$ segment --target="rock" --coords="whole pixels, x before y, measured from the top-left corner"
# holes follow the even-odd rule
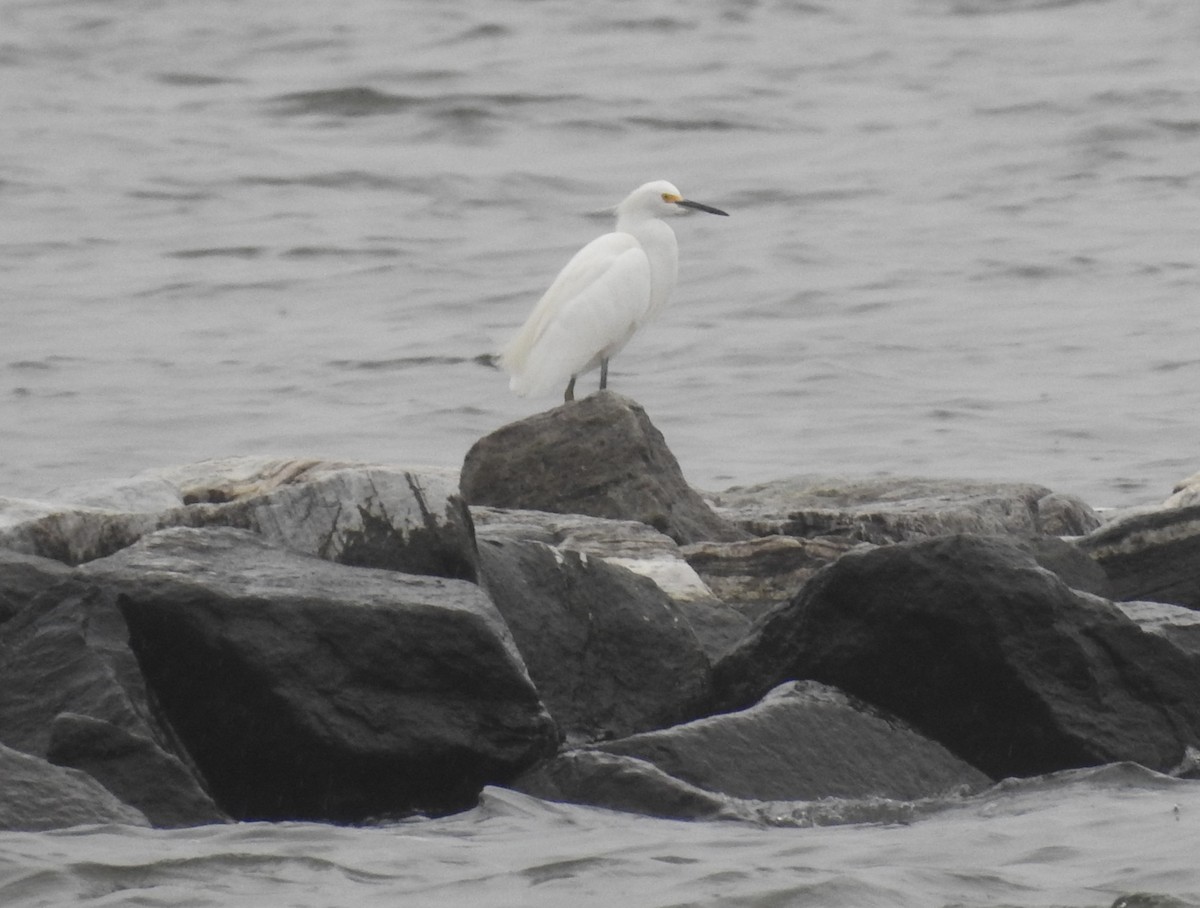
[[[728,603],[747,609],[755,617],[768,606],[789,599],[817,571],[862,543],[835,537],[803,539],[790,536],[772,535],[743,541],[726,543],[704,542],[683,547],[682,551],[689,564],[716,596]]]
[[[613,520],[579,515],[561,515],[548,512],[475,507],[471,509],[479,543],[510,540],[535,541],[549,546],[557,552],[573,552],[623,568],[650,579],[678,606],[710,659],[722,654],[748,631],[750,619],[740,611],[720,601],[685,559],[678,545],[669,537],[638,521]]]
[[[56,560],[64,564],[73,565],[120,550],[155,528],[159,524],[154,514],[127,514],[91,507],[0,498],[0,549]]]
[[[539,511],[474,507],[470,509],[478,540],[524,540],[540,542],[560,551],[572,551],[619,566],[651,579],[675,602],[716,601],[716,597],[684,557],[675,541],[644,523],[633,520],[620,520]]]
[[[539,543],[482,536],[478,545],[484,585],[510,628],[536,687],[569,742],[596,740],[669,725],[693,714],[709,697],[709,662],[682,609],[649,579],[599,559]]]
[[[37,596],[56,584],[69,582],[73,572],[66,566],[53,560],[20,553],[0,548],[0,625],[19,613]]]
[[[0,502],[0,546],[78,564],[115,553],[153,530],[174,526],[229,526],[254,531],[270,542],[339,563],[474,580],[472,524],[457,491],[453,472],[310,460],[282,460],[257,457],[210,461],[144,474],[139,478],[95,488],[65,491],[76,503],[57,504]]]
[[[735,816],[726,798],[691,785],[666,773],[647,761],[593,750],[571,750],[541,764],[514,780],[511,786],[514,790],[549,801],[580,804],[669,819],[684,820],[712,820]]]
[[[794,599],[769,614],[748,639],[715,667],[719,706],[730,708],[746,705],[782,680],[806,678],[832,685],[896,715],[993,778],[1028,775],[1128,759],[1163,772],[1179,762],[1187,745],[1200,739],[1200,664],[1160,637],[1144,632],[1112,605],[1076,594],[1019,548],[1001,539],[962,535],[851,552],[813,578]]]
[[[732,488],[712,497],[718,512],[756,536],[783,535],[802,537],[838,536],[879,545],[959,533],[990,535],[1082,535],[1100,524],[1100,519],[1085,503],[1038,485],[894,477],[871,479],[822,478],[802,476],[753,486]]]
[[[90,584],[51,569],[43,574],[47,586],[27,603],[23,611],[0,628],[0,741],[27,753],[89,770],[103,766],[99,781],[130,780],[109,789],[118,796],[133,795],[127,802],[146,809],[153,821],[176,826],[215,822],[224,818],[208,796],[171,731],[154,712],[137,662],[130,648],[128,630],[112,596]],[[74,738],[67,759],[55,751],[55,731],[61,744],[66,718],[107,730],[104,737]],[[115,741],[137,742],[137,747],[113,747]]]
[[[463,581],[344,566],[270,546],[257,535],[239,530],[173,528],[146,536],[135,545],[78,570],[117,593],[134,650],[158,702],[202,770],[217,803],[237,819],[301,819],[347,821],[414,811],[446,812],[473,805],[482,784],[502,782],[555,749],[558,737],[499,614],[477,586]]]
[[[1079,547],[1097,561],[1109,579],[1115,598],[1122,600],[1145,600],[1169,603],[1200,610],[1200,504],[1183,507],[1157,509],[1120,518],[1103,526],[1076,542]]]
[[[834,689],[813,681],[782,684],[748,710],[701,719],[668,729],[636,735],[594,746],[598,750],[650,762],[668,775],[704,790],[744,799],[771,800],[815,800],[825,798],[884,798],[908,800],[943,796],[991,784],[987,776],[901,723]]]
[[[0,830],[33,832],[64,828],[88,824],[120,824],[145,827],[149,825],[147,818],[134,808],[122,803],[99,783],[83,772],[53,765],[43,759],[0,745]]]
[[[98,781],[123,802],[136,808],[157,828],[170,828],[225,822],[229,820],[199,786],[193,773],[179,758],[167,752],[154,741],[106,721],[65,711],[56,716],[52,725],[47,757],[53,763],[83,771]]]
[[[1174,487],[1172,495],[1163,503],[1163,507],[1189,507],[1195,505],[1200,505],[1200,471],[1183,480]]]
[[[1164,637],[1185,653],[1200,657],[1200,611],[1180,606],[1151,602],[1119,602],[1114,604],[1144,631]]]
[[[470,505],[535,510],[644,522],[682,544],[708,540],[732,541],[746,536],[717,515],[685,481],[678,463],[642,408],[633,401],[606,390],[503,427],[475,443],[466,456],[461,477],[461,492]]]

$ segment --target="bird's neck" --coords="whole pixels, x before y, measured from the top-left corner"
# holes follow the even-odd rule
[[[655,315],[668,301],[677,279],[678,261],[678,249],[675,234],[665,222],[656,218],[632,218],[618,217],[616,231],[630,234],[636,239],[648,257],[651,270],[652,290],[649,317]]]

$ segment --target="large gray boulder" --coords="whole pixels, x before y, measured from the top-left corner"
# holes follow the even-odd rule
[[[77,770],[56,766],[41,758],[21,752],[0,744],[0,830],[34,832],[94,824],[119,824],[144,827],[150,825],[146,817],[137,810],[121,801],[90,776]]]
[[[1097,561],[1109,579],[1115,599],[1165,602],[1200,610],[1200,503],[1179,507],[1167,507],[1138,512],[1116,519],[1077,541],[1079,547]]]
[[[461,492],[469,504],[512,509],[526,509],[642,521],[681,543],[746,538],[746,534],[716,515],[700,495],[687,484],[678,463],[640,405],[611,391],[602,391],[501,428],[476,442],[467,454],[461,474]]]
[[[209,461],[145,473],[130,480],[59,490],[61,500],[52,503],[0,500],[0,547],[79,564],[117,552],[147,533],[171,526],[240,528],[253,531],[271,543],[340,563],[462,579],[475,579],[471,521],[457,492],[457,476],[452,471],[324,461],[254,457]]]
[[[784,535],[803,537],[837,536],[880,545],[952,534],[1008,535],[1025,537],[1037,535],[1071,536],[1084,534],[1099,525],[1101,519],[1083,502],[1036,484],[893,477],[861,479],[801,476],[747,487],[736,487],[711,496],[718,513],[757,536]]]
[[[670,599],[653,581],[619,566],[570,550],[560,550],[539,542],[482,537],[479,551],[483,583],[510,628],[539,692],[569,742],[575,743],[625,735],[639,731],[667,726],[695,714],[710,697],[709,661],[681,606]]]
[[[113,556],[86,564],[79,573],[117,594],[133,648],[158,703],[204,773],[217,802],[236,818],[349,820],[414,811],[445,812],[473,805],[482,784],[502,781],[555,749],[559,738],[501,618],[480,588],[469,582],[339,565],[269,545],[255,534],[238,530],[173,528],[150,535]]]
[[[990,776],[1027,775],[1127,759],[1161,771],[1173,768],[1200,739],[1200,663],[1160,636],[1145,632],[1109,602],[1074,592],[1055,575],[1039,567],[1032,556],[1002,538],[961,535],[849,553],[812,579],[794,599],[773,611],[744,643],[714,668],[722,706],[743,707],[783,680],[804,678],[832,685],[898,716]]]

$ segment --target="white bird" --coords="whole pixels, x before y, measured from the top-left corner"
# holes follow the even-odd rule
[[[600,367],[600,389],[607,387],[608,362],[631,338],[637,330],[665,308],[677,279],[678,247],[673,230],[659,218],[689,208],[725,216],[725,211],[684,199],[677,188],[667,181],[652,181],[637,188],[616,207],[616,231],[602,235],[579,250],[563,268],[532,311],[524,325],[499,356],[501,365],[511,376],[510,389],[522,396],[543,395],[567,381],[564,400],[573,401],[576,377]]]

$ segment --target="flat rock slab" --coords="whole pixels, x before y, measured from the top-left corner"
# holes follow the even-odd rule
[[[468,451],[461,474],[461,492],[471,506],[534,510],[638,521],[648,524],[681,544],[707,540],[733,540],[747,535],[714,513],[702,497],[687,484],[676,460],[640,405],[607,390],[505,426],[480,440]]]
[[[41,831],[93,824],[118,824],[145,827],[150,825],[146,817],[134,808],[122,802],[85,772],[53,765],[46,760],[0,745],[0,831]]]
[[[1115,599],[1165,602],[1200,610],[1200,504],[1181,507],[1168,507],[1136,513],[1113,521],[1077,541],[1078,546],[1099,564],[1109,579]]]
[[[1076,593],[1017,546],[999,538],[962,535],[851,552],[812,579],[794,599],[770,613],[750,637],[715,667],[719,702],[727,708],[744,706],[781,681],[806,677],[834,686],[901,718],[993,778],[1036,774],[1127,759],[1163,772],[1176,766],[1200,737],[1200,663],[1163,638],[1143,631],[1111,603]]]
[[[783,684],[747,710],[700,719],[680,726],[595,745],[596,750],[648,761],[665,773],[704,790],[744,799],[769,800],[815,800],[825,798],[881,798],[908,800],[945,796],[988,786],[990,778],[900,722],[832,688],[810,681]]]
[[[989,535],[1081,535],[1100,525],[1100,518],[1082,501],[1034,484],[985,482],[894,477],[871,479],[802,476],[753,486],[735,488],[710,496],[719,513],[757,536],[784,535],[801,537],[836,536],[882,545],[908,540],[962,533]]]
[[[297,459],[237,458],[205,462],[152,472],[126,481],[60,491],[70,501],[51,503],[0,500],[0,546],[76,565],[117,552],[147,533],[173,526],[221,526],[252,530],[272,543],[340,563],[463,579],[475,579],[470,518],[457,492],[457,476],[452,471]]]
[[[216,801],[235,818],[352,820],[416,810],[444,812],[472,805],[483,784],[504,780],[555,749],[559,738],[502,620],[480,588],[469,582],[339,565],[269,545],[258,536],[241,530],[176,528],[153,533],[115,555],[86,564],[79,572],[116,593],[129,628],[132,646],[158,702],[205,775]]]

